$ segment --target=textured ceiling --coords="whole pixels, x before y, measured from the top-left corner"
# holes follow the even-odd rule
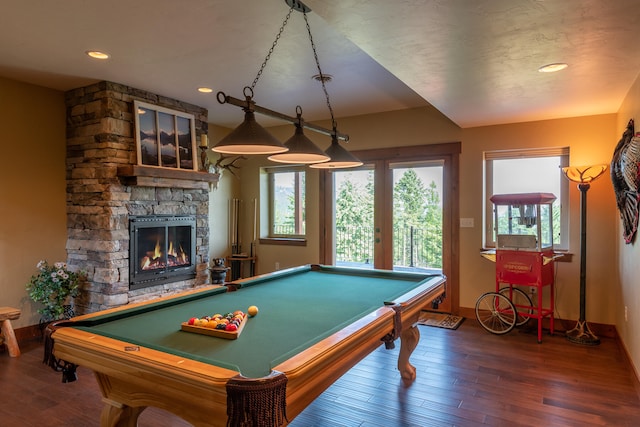
[[[640,0],[306,0],[313,11],[307,14],[323,73],[334,76],[327,88],[336,118],[432,105],[461,127],[476,126],[616,112],[640,70],[640,48],[638,44]],[[209,122],[234,128],[242,119],[240,109],[217,103],[217,90],[241,99],[244,87],[251,85],[289,9],[284,0],[257,0],[241,2],[225,0],[109,0],[33,0],[3,1],[0,27],[0,76],[65,91],[101,80],[109,80],[189,102],[209,109]],[[253,92],[258,105],[293,116],[299,104],[308,122],[330,118],[321,84],[310,77],[317,73],[302,13],[294,12]],[[559,73],[547,74],[536,71],[541,65],[567,61],[569,68]],[[88,50],[102,50],[111,53],[109,61],[93,61],[83,53]],[[213,94],[200,94],[196,89],[201,86],[213,87]],[[276,120],[257,118],[265,125],[279,124]]]

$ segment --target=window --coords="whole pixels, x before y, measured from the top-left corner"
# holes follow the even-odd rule
[[[266,169],[268,177],[269,205],[269,237],[276,238],[300,238],[305,236],[305,173],[303,167],[295,166],[297,167],[275,167]]]
[[[568,166],[569,162],[569,147],[547,148],[525,150],[513,150],[484,152],[485,170],[484,222],[485,226],[484,247],[495,247],[493,205],[489,198],[495,194],[527,193],[537,192],[552,193],[557,197],[553,205],[553,237],[554,247],[558,249],[568,249],[568,209],[562,207],[568,207],[569,189],[569,181],[563,177],[561,167]]]

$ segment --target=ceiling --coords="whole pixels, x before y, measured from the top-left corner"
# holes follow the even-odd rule
[[[343,117],[432,105],[460,127],[469,127],[616,112],[640,71],[640,0],[305,0],[311,10],[308,19],[323,74],[334,76],[326,85],[336,121]],[[244,86],[251,86],[290,8],[283,0],[186,0],[64,0],[3,0],[0,28],[0,76],[64,91],[106,79],[208,108],[210,123],[233,128],[243,119],[238,108],[218,103],[217,91],[242,99]],[[294,11],[253,91],[256,104],[293,117],[299,104],[307,122],[331,118],[321,83],[311,78],[318,73],[302,13]],[[570,67],[558,73],[538,73],[540,65],[565,61]],[[103,50],[112,56],[106,61],[93,60],[84,54],[89,50]],[[260,115],[257,120],[267,126],[283,123]],[[203,85],[213,88],[213,94],[203,94],[196,90]]]

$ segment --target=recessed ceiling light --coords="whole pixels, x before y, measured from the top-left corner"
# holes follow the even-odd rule
[[[92,58],[97,59],[107,59],[111,56],[109,54],[104,52],[98,51],[86,51],[85,53]]]
[[[322,75],[318,74],[312,76],[312,79],[322,82],[331,82],[333,78],[333,76],[329,74],[325,74],[323,73]]]
[[[568,67],[568,64],[564,63],[552,63],[540,67],[537,71],[545,73],[550,73],[559,71],[563,70]]]
[[[213,91],[213,89],[208,87],[199,87],[198,90],[199,92],[204,93],[212,93]]]

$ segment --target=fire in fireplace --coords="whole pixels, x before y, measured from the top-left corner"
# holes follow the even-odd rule
[[[181,216],[171,215],[153,215],[149,216],[130,216],[130,290],[181,280],[193,279],[196,274],[195,264],[196,246],[196,221],[194,216],[188,215]]]

